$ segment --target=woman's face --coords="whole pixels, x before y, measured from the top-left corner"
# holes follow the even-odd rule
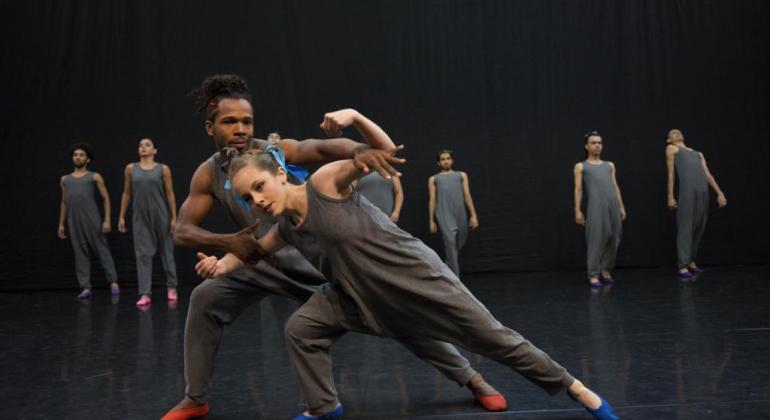
[[[285,212],[286,204],[287,188],[286,175],[280,168],[277,174],[273,174],[269,171],[260,169],[253,165],[249,164],[237,172],[231,180],[234,192],[254,207],[260,207],[267,213],[273,216],[277,216]]]

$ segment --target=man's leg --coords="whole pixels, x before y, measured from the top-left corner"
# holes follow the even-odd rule
[[[459,250],[457,241],[458,237],[458,229],[444,226],[439,222],[438,227],[441,234],[445,250],[445,261],[448,267],[459,277]]]
[[[70,227],[69,232],[74,255],[76,272],[76,276],[80,287],[84,289],[91,289],[90,274],[91,263],[90,258],[90,252],[86,240],[78,229],[71,229]]]
[[[677,265],[679,269],[686,268],[688,264],[692,259],[693,233],[693,202],[694,197],[688,193],[680,193],[677,203],[677,256]]]

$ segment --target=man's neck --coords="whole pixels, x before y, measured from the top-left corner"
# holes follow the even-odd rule
[[[140,157],[140,165],[145,166],[151,166],[155,164],[154,157],[152,156],[142,156],[144,157]]]
[[[440,169],[440,173],[449,173],[453,172],[453,169],[452,168],[446,169],[442,169],[444,168]]]
[[[601,160],[600,155],[589,155],[587,159],[590,162],[597,163],[601,162]]]
[[[83,175],[87,173],[88,171],[87,166],[82,166],[84,167],[75,167],[73,170],[72,174],[75,175]]]

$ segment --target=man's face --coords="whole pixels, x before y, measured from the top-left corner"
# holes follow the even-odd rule
[[[157,153],[157,149],[155,147],[153,142],[149,139],[142,139],[139,144],[138,152],[140,157],[144,157],[153,156]]]
[[[673,129],[671,130],[670,130],[668,135],[669,143],[675,143],[684,141],[684,138],[682,132],[678,129]]]
[[[227,147],[231,147],[236,149],[240,152],[244,151],[253,137],[253,113],[251,105],[246,99],[222,99],[218,104],[218,110],[213,122],[208,119],[205,123],[205,127],[207,134],[213,138],[218,148],[222,149]]]
[[[590,136],[587,141],[585,145],[585,149],[586,149],[589,155],[597,157],[600,155],[603,149],[603,144],[601,136]]]
[[[77,149],[73,151],[72,158],[73,165],[77,168],[82,168],[86,166],[90,161],[85,151],[81,149]]]
[[[268,134],[267,140],[270,145],[275,145],[281,140],[281,136],[277,133],[276,132],[272,132]]]
[[[442,153],[439,157],[439,159],[438,164],[441,169],[445,171],[451,170],[453,165],[453,159],[450,153]]]

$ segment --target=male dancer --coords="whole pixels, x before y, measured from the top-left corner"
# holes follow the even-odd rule
[[[371,173],[357,180],[355,185],[364,197],[390,217],[393,222],[397,223],[399,219],[404,197],[402,185],[399,177],[393,177],[389,180],[384,178],[377,173]]]
[[[704,155],[686,146],[682,132],[677,129],[671,129],[668,134],[666,151],[668,208],[677,212],[677,231],[678,275],[683,278],[689,278],[703,271],[695,262],[700,241],[705,230],[708,213],[708,189],[709,185],[717,194],[717,203],[720,208],[726,206],[727,200],[707,166]],[[674,199],[674,176],[675,172],[679,181],[678,199]]]
[[[619,187],[616,180],[616,169],[614,163],[600,160],[603,147],[602,137],[595,130],[584,135],[587,159],[574,165],[574,189],[575,223],[585,226],[587,249],[587,260],[588,276],[591,287],[600,287],[613,282],[611,272],[614,268],[617,251],[621,239],[622,222],[627,218]],[[587,212],[587,218],[582,212],[581,207],[583,192],[584,183],[589,196]]]
[[[167,300],[174,303],[177,299],[177,276],[173,251],[172,234],[176,225],[177,211],[171,173],[169,166],[155,162],[157,151],[154,139],[145,138],[140,140],[138,150],[141,161],[128,164],[124,171],[124,188],[121,201],[118,230],[123,233],[127,232],[125,217],[128,206],[133,196],[132,225],[140,299],[135,304],[140,307],[148,306],[151,302],[152,272],[152,262],[156,251],[160,250],[161,258],[166,274]]]
[[[70,148],[74,169],[72,173],[62,177],[60,183],[62,194],[58,232],[58,237],[65,240],[68,229],[75,256],[76,274],[81,289],[78,299],[87,299],[91,297],[90,264],[91,251],[95,251],[102,265],[113,296],[119,295],[118,277],[105,235],[111,231],[110,210],[110,200],[102,176],[88,170],[88,165],[94,158],[93,148],[86,143],[77,143]],[[101,218],[95,199],[95,188],[103,200],[104,216]],[[65,231],[65,220],[67,227]]]
[[[245,82],[236,75],[216,75],[205,79],[198,93],[199,109],[205,112],[205,129],[220,150],[199,166],[191,181],[190,192],[180,209],[178,224],[174,234],[175,244],[193,247],[212,247],[230,250],[245,261],[257,261],[255,233],[262,236],[276,221],[261,209],[250,208],[233,194],[226,174],[230,159],[251,147],[265,149],[269,147],[264,140],[253,140],[253,114],[250,94]],[[214,360],[224,327],[234,321],[241,312],[270,293],[287,296],[304,303],[326,279],[294,247],[288,247],[275,254],[270,263],[264,261],[217,279],[207,279],[192,291],[185,330],[185,376],[187,384],[185,398],[164,416],[164,420],[189,419],[209,413],[208,390]],[[302,141],[284,139],[277,144],[276,153],[290,163],[301,165],[310,163],[353,158],[356,165],[364,171],[374,170],[386,177],[401,175],[390,165],[404,162],[392,156],[393,151],[377,150],[344,138],[322,140],[310,139]],[[469,366],[469,362],[449,344],[427,340],[414,340],[402,343],[411,351],[434,366],[462,386],[467,386],[488,410],[505,409],[505,399]],[[199,227],[213,207],[214,201],[219,202],[242,231],[236,234],[216,234]],[[337,130],[326,130],[327,134],[336,135]]]
[[[459,262],[459,252],[467,239],[468,229],[477,229],[478,221],[470,191],[467,173],[461,171],[457,172],[453,171],[453,154],[451,150],[443,149],[437,154],[437,162],[441,172],[429,178],[429,226],[431,234],[440,231],[445,248],[445,262],[456,275],[460,277]],[[466,213],[466,205],[470,213],[470,220],[468,220]]]

